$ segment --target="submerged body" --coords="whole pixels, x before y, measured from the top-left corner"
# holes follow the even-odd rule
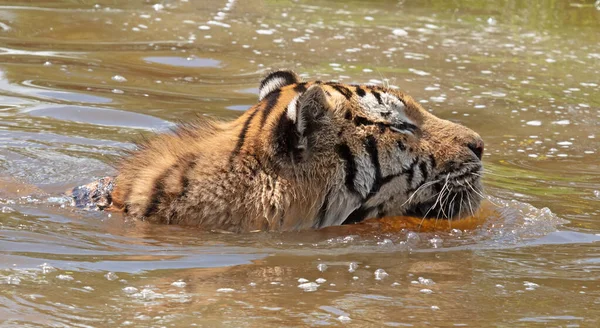
[[[227,122],[208,121],[179,127],[173,133],[157,135],[120,163],[118,175],[104,199],[115,210],[122,210],[129,216],[157,223],[199,226],[204,228],[237,231],[264,230],[298,230],[359,222],[368,218],[403,215],[452,219],[464,216],[477,208],[481,199],[481,157],[484,145],[479,135],[465,127],[436,117],[425,110],[411,98],[395,90],[381,87],[349,85],[316,81],[303,83],[293,72],[277,71],[266,77],[260,85],[259,102],[235,121]]]

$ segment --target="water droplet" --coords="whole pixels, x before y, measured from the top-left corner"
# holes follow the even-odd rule
[[[323,263],[319,263],[321,264],[318,264],[317,269],[321,272],[323,272],[327,270],[327,265]]]

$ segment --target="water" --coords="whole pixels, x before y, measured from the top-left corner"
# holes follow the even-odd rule
[[[97,1],[0,1],[0,326],[138,327],[161,326],[241,327],[270,326],[545,326],[592,327],[600,325],[600,168],[599,164],[600,72],[600,12],[595,1],[380,1],[376,2],[344,1],[272,2],[254,1]],[[112,173],[117,154],[133,147],[132,141],[196,117],[234,118],[256,102],[258,80],[272,68],[291,68],[311,79],[390,84],[406,91],[437,115],[472,127],[486,139],[485,180],[488,198],[477,222],[428,224],[415,233],[392,221],[313,232],[226,234],[124,221],[117,213],[75,211],[58,197],[63,190]]]

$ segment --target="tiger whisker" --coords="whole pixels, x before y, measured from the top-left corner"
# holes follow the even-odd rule
[[[411,202],[418,192],[424,188],[432,185],[441,181],[441,179],[439,179],[437,180],[425,183],[415,190],[407,200],[401,205],[402,207]]]
[[[471,214],[472,217],[473,215],[474,217],[475,213],[472,207],[471,202],[471,197],[469,194],[467,197],[467,200]]]
[[[448,185],[449,174],[446,177],[446,180],[442,188],[438,194],[435,202],[428,210],[423,217],[419,225],[419,231],[425,219],[429,213],[438,203],[443,196],[443,194]],[[438,216],[439,216],[439,211],[437,212]]]

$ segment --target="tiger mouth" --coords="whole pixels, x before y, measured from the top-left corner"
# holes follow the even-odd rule
[[[432,195],[423,201],[414,203],[406,209],[405,215],[410,216],[427,219],[443,219],[454,220],[466,217],[475,213],[484,197],[480,178],[482,167],[479,165],[472,167],[464,168],[458,171],[446,174],[438,175],[437,179],[439,181],[431,186]]]

